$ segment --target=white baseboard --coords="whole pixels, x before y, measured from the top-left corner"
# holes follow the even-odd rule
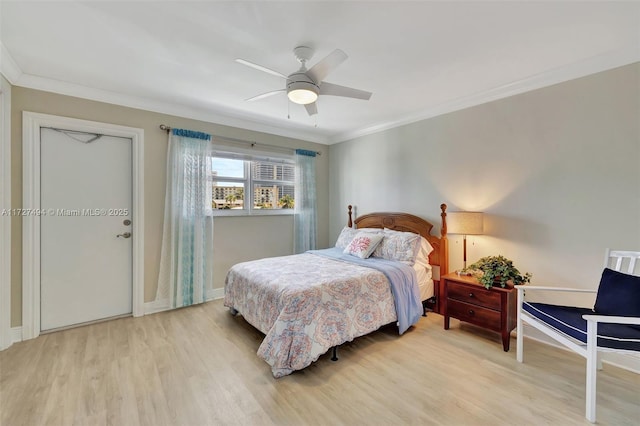
[[[157,300],[149,302],[145,302],[143,305],[143,309],[144,315],[148,315],[168,310],[170,309],[169,305],[169,301],[165,299],[166,300]]]
[[[635,354],[615,353],[603,353],[603,362],[611,365],[617,367],[640,374],[640,355]]]
[[[22,328],[23,327],[20,326],[16,327],[12,327],[10,337],[11,335],[11,344],[23,341],[22,336]]]
[[[144,303],[144,315],[148,315],[165,311],[173,309],[169,306],[169,302],[168,298],[163,300],[158,300]],[[208,292],[208,296],[206,302],[223,298],[224,296],[224,288],[217,288]]]
[[[207,301],[217,300],[218,299],[224,298],[224,288],[215,288],[217,289],[213,289],[210,293],[210,297],[207,298]]]
[[[603,363],[607,364],[633,372],[640,375],[640,354],[628,353],[601,352],[602,357],[601,359]],[[524,326],[524,337],[564,350],[570,351],[564,345],[560,345],[554,340],[525,323]]]

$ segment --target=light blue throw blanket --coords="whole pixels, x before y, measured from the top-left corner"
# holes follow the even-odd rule
[[[383,273],[388,279],[391,284],[391,290],[393,295],[398,320],[399,332],[402,335],[408,328],[419,320],[423,313],[423,309],[419,294],[416,274],[413,268],[403,263],[372,257],[365,259],[343,253],[342,249],[336,247],[322,250],[309,250],[307,253],[323,256],[337,260],[355,264],[375,269]]]

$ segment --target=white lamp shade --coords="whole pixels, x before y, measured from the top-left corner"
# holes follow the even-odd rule
[[[451,212],[447,214],[447,232],[451,234],[472,235],[478,235],[483,234],[483,212],[469,212],[461,211],[459,212]]]

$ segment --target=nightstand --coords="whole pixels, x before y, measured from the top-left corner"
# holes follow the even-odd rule
[[[444,329],[449,330],[450,317],[473,324],[480,327],[501,333],[504,351],[509,351],[510,341],[510,333],[516,326],[516,291],[512,288],[493,287],[489,289],[484,288],[474,277],[466,276],[459,276],[455,273],[451,273],[442,277],[443,303]]]

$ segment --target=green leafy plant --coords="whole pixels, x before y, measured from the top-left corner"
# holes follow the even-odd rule
[[[290,209],[294,208],[294,200],[291,196],[287,194],[280,198],[279,203],[282,209]]]
[[[498,256],[487,256],[480,259],[462,270],[461,272],[473,275],[484,287],[489,288],[498,282],[503,288],[509,285],[519,285],[530,282],[532,274],[527,272],[523,274],[514,266],[512,261],[500,255]]]

